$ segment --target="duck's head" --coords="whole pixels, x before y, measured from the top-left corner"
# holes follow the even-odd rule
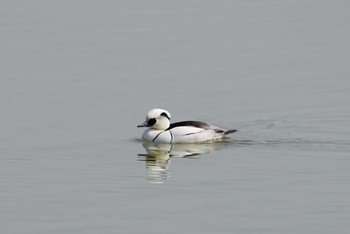
[[[157,108],[149,111],[146,116],[146,121],[143,123],[137,126],[138,127],[147,127],[158,130],[163,130],[167,129],[170,125],[170,120],[171,116],[169,112],[166,110]]]

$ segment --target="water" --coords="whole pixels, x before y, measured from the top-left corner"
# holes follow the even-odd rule
[[[348,233],[350,214],[350,139],[350,86],[348,61],[350,34],[348,29],[350,4],[346,1],[329,2],[323,1],[182,1],[171,2],[157,1],[112,2],[76,1],[69,3],[58,1],[5,1],[0,2],[0,105],[1,109],[0,136],[0,233],[276,233]],[[179,145],[175,146],[143,144],[139,139],[142,132],[135,126],[142,122],[147,111],[154,107],[166,108],[172,113],[173,121],[195,119],[238,130],[230,139],[212,144]]]

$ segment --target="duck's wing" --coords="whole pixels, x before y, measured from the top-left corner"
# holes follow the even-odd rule
[[[186,136],[198,133],[204,130],[209,129],[210,129],[210,125],[203,122],[197,121],[182,121],[180,122],[172,123],[167,130],[171,131],[174,135],[179,136]]]
[[[204,122],[198,121],[182,121],[180,122],[172,123],[167,130],[170,130],[179,127],[191,127],[191,128],[193,131],[193,133],[198,132],[204,130],[213,130],[217,133],[222,133],[225,135],[233,133],[237,131],[238,130],[232,129],[230,129],[228,130],[220,128],[214,125],[209,124]]]
[[[206,129],[210,129],[211,125],[208,124],[200,121],[182,121],[180,122],[172,123],[167,130],[169,130],[178,127],[192,127]]]

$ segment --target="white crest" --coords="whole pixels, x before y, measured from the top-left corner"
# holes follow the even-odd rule
[[[146,121],[147,120],[154,118],[157,118],[163,115],[163,116],[168,118],[170,121],[171,115],[167,110],[166,110],[158,108],[154,108],[156,109],[152,109],[147,113],[146,117]]]

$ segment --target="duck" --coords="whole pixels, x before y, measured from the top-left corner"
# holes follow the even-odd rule
[[[154,108],[149,111],[146,115],[146,120],[141,124],[137,125],[137,127],[145,127],[149,128],[145,130],[142,135],[142,139],[149,142],[164,143],[194,143],[216,141],[225,138],[229,134],[231,134],[237,131],[236,129],[223,129],[211,124],[199,121],[185,121],[170,123],[171,116],[170,112],[164,109],[158,108]]]

